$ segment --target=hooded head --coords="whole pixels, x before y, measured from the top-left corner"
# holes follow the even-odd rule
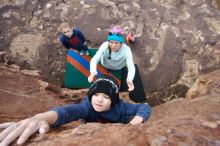
[[[103,75],[100,77],[91,85],[89,90],[87,94],[91,102],[91,100],[92,96],[97,93],[104,93],[110,97],[112,103],[111,106],[118,102],[119,102],[119,91],[117,83],[112,77],[105,75]]]
[[[121,43],[125,42],[124,41],[123,35],[124,33],[123,29],[118,26],[114,26],[109,33],[107,40],[110,41],[112,40],[117,41]]]

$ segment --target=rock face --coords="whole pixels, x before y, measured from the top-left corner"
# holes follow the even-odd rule
[[[20,71],[17,69],[12,69],[2,66],[0,66],[0,84],[1,82],[0,91],[0,123],[7,121],[16,120],[18,120],[32,116],[40,112],[44,112],[55,106],[60,106],[66,104],[65,100],[61,100],[58,96],[58,94],[44,90],[40,84],[37,82],[39,82],[39,78],[37,78],[35,72],[34,74],[32,73],[33,76],[29,75],[24,75],[28,73],[27,72],[24,74]]]
[[[204,74],[199,76],[197,80],[196,80],[194,84],[188,91],[186,95],[186,98],[192,99],[202,95],[215,94],[220,94],[220,70],[217,70],[208,74]]]
[[[10,52],[13,56],[9,62],[14,62],[23,68],[32,68],[41,70],[46,80],[62,84],[64,77],[65,67],[65,50],[58,40],[60,34],[58,30],[59,25],[64,21],[69,21],[74,26],[81,29],[84,32],[90,46],[96,48],[101,45],[102,42],[106,40],[108,30],[114,25],[121,25],[125,30],[126,35],[131,31],[136,35],[137,39],[136,43],[131,46],[135,62],[139,66],[145,90],[149,94],[156,91],[160,91],[173,86],[190,87],[196,78],[202,73],[210,72],[220,67],[220,41],[220,31],[219,27],[220,23],[219,1],[201,0],[192,1],[176,0],[163,0],[165,1],[154,0],[150,1],[146,0],[129,0],[125,1],[113,0],[63,0],[32,1],[24,0],[20,1],[14,0],[5,0],[0,2],[0,30],[1,34],[0,41],[0,51]]]

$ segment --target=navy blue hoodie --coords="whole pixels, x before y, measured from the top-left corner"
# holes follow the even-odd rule
[[[55,108],[51,110],[57,112],[58,116],[58,118],[56,122],[51,126],[55,127],[60,126],[67,123],[81,119],[85,120],[87,122],[100,122],[105,121],[103,122],[118,123],[129,123],[130,120],[135,116],[139,116],[143,117],[145,123],[151,114],[151,107],[147,104],[144,103],[140,104],[135,104],[127,103],[121,100],[117,103],[112,106],[111,107],[109,111],[101,112],[96,112],[93,107],[88,97],[87,96],[78,104],[71,104],[66,106],[60,107]]]
[[[88,49],[87,45],[86,44],[86,40],[82,32],[78,29],[73,29],[73,32],[70,38],[66,36],[62,33],[61,37],[60,35],[60,40],[65,47],[65,48],[70,49],[70,48],[80,51],[82,50],[87,51]]]

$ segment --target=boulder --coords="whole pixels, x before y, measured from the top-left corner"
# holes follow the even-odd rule
[[[220,94],[220,70],[216,70],[216,71],[206,74],[204,74],[200,75],[191,88],[187,91],[186,98],[193,99],[193,98],[197,98],[203,95],[218,94]]]

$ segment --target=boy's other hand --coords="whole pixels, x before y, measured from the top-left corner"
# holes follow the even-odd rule
[[[130,124],[135,125],[139,124],[144,122],[144,121],[143,117],[139,116],[135,116],[130,122]]]

